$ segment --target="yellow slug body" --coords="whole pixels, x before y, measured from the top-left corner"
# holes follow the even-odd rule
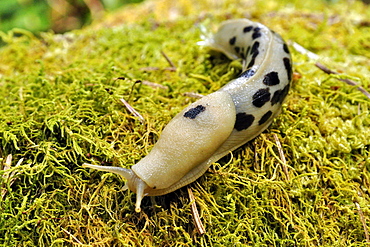
[[[204,97],[190,105],[172,119],[164,129],[158,141],[154,146],[150,153],[130,169],[116,167],[98,166],[84,163],[83,166],[99,170],[116,173],[127,179],[126,187],[137,193],[135,210],[139,213],[141,200],[145,196],[162,195],[171,192],[192,182],[202,175],[209,167],[213,163],[228,153],[244,144],[258,135],[270,125],[273,119],[280,111],[281,105],[289,90],[292,72],[291,59],[288,48],[280,36],[261,24],[244,19],[237,19],[224,22],[214,36],[206,41],[207,45],[226,54],[230,58],[235,59],[240,58],[244,60],[245,67],[241,75],[227,84],[218,91]]]
[[[149,154],[131,168],[138,177],[144,178],[147,185],[154,190],[146,192],[155,195],[168,193],[168,188],[179,182],[183,177],[190,173],[196,167],[203,162],[209,159],[214,153],[226,140],[230,135],[234,127],[235,121],[235,107],[230,95],[224,92],[216,92],[206,96],[187,107],[172,119],[170,123],[164,128],[158,141]]]

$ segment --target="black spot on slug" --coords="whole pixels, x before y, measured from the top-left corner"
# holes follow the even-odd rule
[[[258,49],[260,44],[261,43],[257,41],[255,42],[254,43],[250,52],[251,55],[253,56],[257,56],[259,52]]]
[[[260,32],[254,32],[252,36],[253,39],[256,39],[262,36]]]
[[[289,82],[291,81],[292,73],[292,68],[291,63],[289,58],[285,57],[286,58],[283,58],[284,65],[287,72],[287,74]]]
[[[229,44],[232,45],[234,45],[236,41],[236,36],[235,36],[229,40]]]
[[[246,56],[249,54],[251,47],[252,46],[248,46],[246,51],[245,52]]]
[[[288,93],[290,86],[289,84],[287,85],[281,90],[279,90],[275,91],[271,100],[271,104],[274,105],[277,103],[281,103],[283,102],[285,98]]]
[[[249,69],[247,70],[242,73],[241,73],[239,77],[243,77],[243,78],[247,79],[251,77],[255,74],[255,71],[251,69]]]
[[[244,26],[243,32],[245,33],[250,32],[253,28],[253,26],[246,26],[245,28]]]
[[[253,102],[252,100],[253,105],[260,108],[261,107],[267,102],[270,100],[271,94],[269,91],[269,88],[264,88],[266,89],[259,89],[253,96]]]
[[[290,84],[287,84],[284,88],[282,92],[282,97],[281,95],[280,103],[284,103],[283,102],[285,98],[288,94],[290,88]]]
[[[202,106],[203,105],[199,105],[194,108],[189,109],[188,111],[184,113],[184,117],[192,119],[195,119],[199,113],[203,112],[204,110],[205,112],[206,107]]]
[[[265,75],[264,80],[263,78],[263,82],[265,85],[272,86],[279,84],[280,82],[278,75],[278,72],[273,71]]]
[[[288,54],[290,53],[288,48],[286,44],[284,42],[283,46],[283,50]]]
[[[247,67],[249,68],[253,66],[255,62],[255,58],[258,56],[259,52],[258,48],[259,48],[260,43],[258,42],[254,42],[250,51],[250,54],[252,57]]]
[[[253,66],[255,62],[255,60],[256,59],[252,58],[247,67],[249,68]]]
[[[256,39],[260,37],[261,37],[262,33],[261,35],[260,29],[262,28],[257,27],[252,31],[254,31],[252,35],[252,39]]]
[[[265,113],[261,118],[258,123],[260,125],[264,124],[271,116],[272,115],[272,111],[269,111]]]
[[[250,127],[254,121],[255,117],[254,116],[250,114],[246,114],[245,112],[241,113],[238,113],[236,116],[236,120],[234,128],[238,131],[241,131],[246,129]]]
[[[282,97],[283,90],[276,90],[278,91],[274,91],[276,92],[274,93],[272,98],[271,101],[272,106],[281,101],[281,97]]]
[[[235,45],[234,49],[237,54],[240,52],[240,47],[236,46]]]
[[[245,52],[244,54],[243,49],[240,53],[240,57],[244,60],[246,57]]]

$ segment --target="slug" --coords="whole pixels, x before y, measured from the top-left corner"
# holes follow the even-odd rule
[[[267,128],[280,112],[282,103],[288,93],[292,76],[292,61],[287,45],[279,35],[262,24],[245,19],[236,19],[223,22],[216,34],[206,40],[207,45],[213,49],[221,52],[231,59],[243,59],[243,72],[217,91],[206,96],[191,104],[173,118],[163,130],[158,140],[149,154],[129,169],[117,167],[98,166],[84,163],[83,167],[119,174],[127,180],[124,189],[128,188],[137,194],[135,211],[140,212],[141,199],[145,196],[156,196],[169,193],[192,182],[204,174],[212,163],[254,138]]]

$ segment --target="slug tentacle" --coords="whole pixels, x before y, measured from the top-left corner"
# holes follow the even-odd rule
[[[146,195],[145,191],[151,188],[140,178],[130,169],[123,168],[119,167],[101,166],[85,163],[81,166],[85,168],[90,168],[98,170],[103,171],[114,173],[119,175],[126,179],[127,181],[124,187],[124,190],[128,188],[132,191],[137,193],[137,198],[136,202],[135,209],[136,212],[140,212],[140,206],[142,198]]]
[[[102,171],[114,173],[119,175],[126,179],[127,181],[131,181],[135,175],[132,170],[124,168],[119,167],[103,166],[94,165],[86,163],[82,164],[83,169],[84,168],[90,168]]]
[[[83,166],[103,171],[112,172],[120,175],[127,179],[127,187],[137,193],[135,211],[139,213],[141,201],[144,196],[162,195],[173,191],[194,181],[204,173],[212,163],[254,138],[268,127],[280,112],[282,104],[288,93],[292,76],[292,62],[288,47],[280,36],[262,24],[243,19],[224,21],[215,35],[200,43],[206,45],[225,54],[231,59],[243,59],[243,71],[236,79],[232,80],[217,91],[202,98],[188,106],[171,120],[163,130],[159,139],[149,154],[129,169],[114,167],[97,166],[84,163]]]
[[[137,179],[136,182],[136,197],[135,210],[136,212],[140,212],[141,210],[140,205],[141,207],[141,202],[143,198],[143,197],[147,195],[147,193],[144,193],[145,190],[149,188],[146,183],[142,180],[141,179]]]

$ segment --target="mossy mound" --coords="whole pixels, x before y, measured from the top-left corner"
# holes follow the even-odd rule
[[[177,1],[176,7],[168,0],[147,2],[126,8],[88,27],[61,35],[42,33],[37,37],[21,29],[0,34],[5,46],[0,48],[0,156],[1,160],[0,243],[4,246],[369,246],[368,225],[370,221],[370,99],[358,89],[337,79],[350,79],[370,92],[370,57],[369,6],[359,1],[236,1]],[[166,123],[186,105],[195,100],[184,93],[193,92],[207,94],[216,90],[240,73],[241,61],[232,61],[213,55],[206,49],[197,45],[204,27],[212,31],[225,19],[246,17],[264,24],[281,34],[290,44],[297,43],[319,56],[321,63],[340,74],[328,75],[316,67],[313,60],[290,47],[294,62],[294,81],[282,111],[268,130],[254,140],[212,165],[206,174],[190,185],[206,231],[204,235],[198,234],[191,212],[191,204],[186,187],[164,196],[144,199],[141,213],[134,213],[134,193],[120,190],[125,182],[115,175],[81,168],[83,162],[130,167],[149,152]],[[146,119],[144,125],[122,105],[122,97]]]

